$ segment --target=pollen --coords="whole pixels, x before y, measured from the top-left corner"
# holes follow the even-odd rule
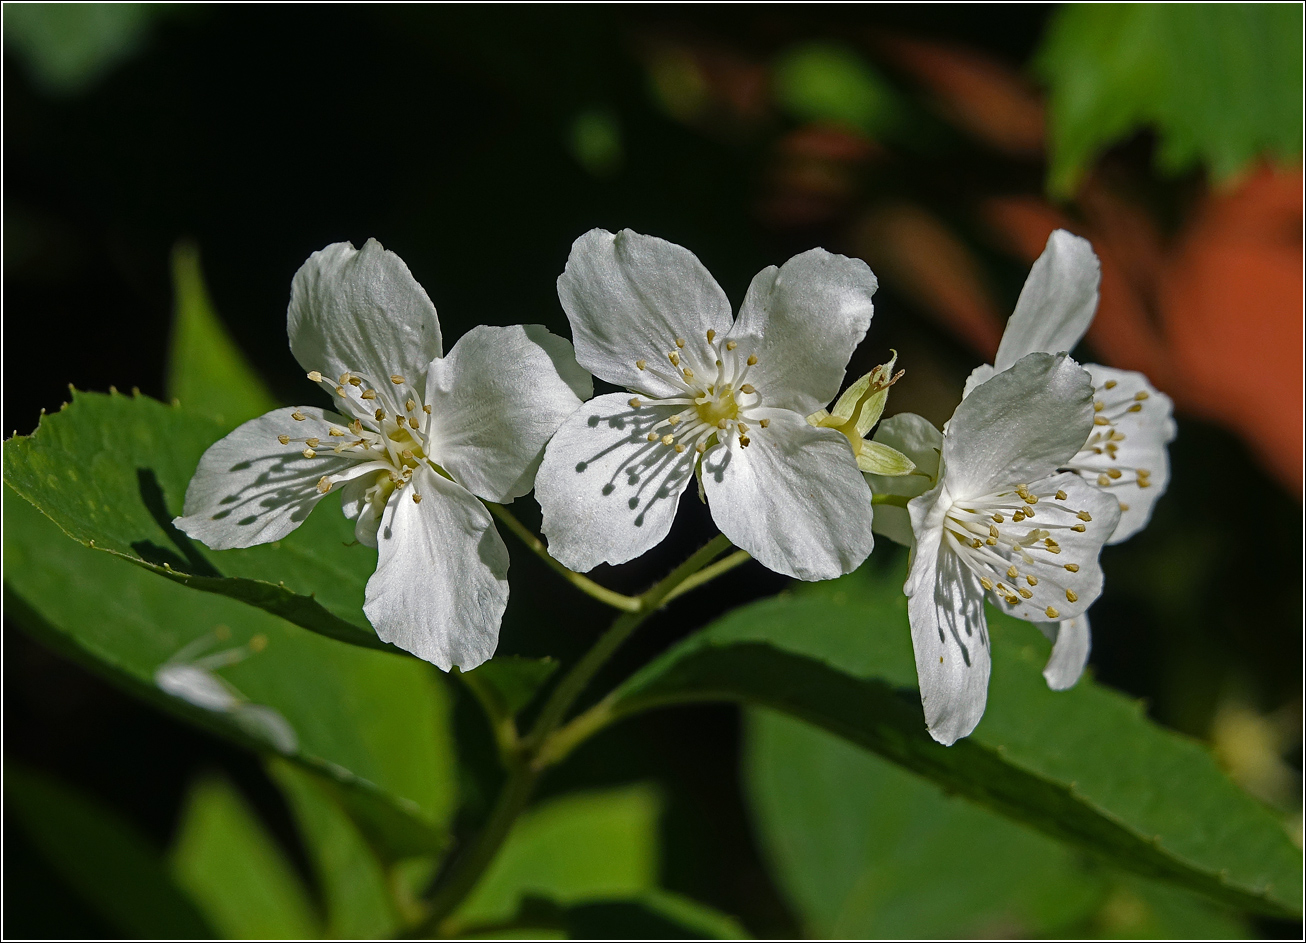
[[[1104,388],[1108,390],[1115,388],[1118,384],[1118,381],[1114,380],[1109,380],[1104,383]]]
[[[1095,412],[1100,412],[1105,408],[1105,404],[1101,401],[1094,401],[1093,407]]]
[[[391,382],[396,385],[401,385],[406,382],[405,378],[401,375],[395,374],[389,377]]]
[[[999,513],[995,513],[992,517],[992,520],[1000,524],[1005,522],[1005,519],[1003,515]]]
[[[725,346],[728,351],[734,351],[737,347],[737,342],[733,340],[727,341]]]
[[[289,435],[282,434],[277,436],[277,438],[281,445],[288,445],[290,441]]]
[[[1045,611],[1046,616],[1050,619],[1055,619],[1059,617],[1059,611],[1052,606],[1048,606]]]
[[[1017,592],[1022,598],[1026,599],[1030,599],[1033,595],[1031,591],[1023,587],[1018,587]]]
[[[637,397],[633,397],[628,401],[628,405],[633,409],[640,409],[642,405],[641,400]]]
[[[657,441],[658,437],[656,433],[650,432],[647,436],[647,441],[652,442]]]
[[[672,445],[674,441],[674,437],[670,434],[665,434],[661,439],[663,445],[668,446]]]
[[[1104,426],[1110,424],[1110,420],[1104,416],[1100,415],[1095,415],[1094,420],[1094,425]]]
[[[1013,523],[1018,523],[1022,522],[1025,518],[1023,511],[1019,510],[1013,513],[1012,519]]]
[[[694,378],[694,374],[692,370],[688,368],[683,368],[682,372],[686,380],[691,380]]]
[[[386,415],[384,409],[379,408],[375,410],[374,416],[377,421],[383,421]]]
[[[1126,503],[1121,502],[1120,507],[1121,511],[1128,511],[1131,507]]]
[[[1013,564],[1007,571],[1007,575],[1009,579],[1014,580],[1019,577],[1019,572]]]
[[[982,576],[980,579],[981,584],[986,591],[991,591],[995,588],[993,582],[986,576]]]
[[[674,414],[668,417],[667,422],[674,426],[682,421],[682,417],[678,414]]]
[[[336,437],[344,437],[345,433],[344,431],[334,427],[331,427],[329,431],[329,436]]]
[[[1111,480],[1110,476],[1104,473],[1098,475],[1097,480],[1097,484],[1102,487],[1106,487],[1111,484]]]
[[[741,447],[747,447],[751,441],[749,437],[741,435],[739,439],[739,443]]]
[[[636,361],[636,368],[642,371],[646,369],[647,363],[645,359],[641,359]]]
[[[414,492],[412,495],[412,499],[415,504],[420,504],[422,497],[420,493]]]
[[[993,538],[998,538],[1000,535],[998,529],[995,525],[991,524],[989,527],[989,536]]]
[[[707,445],[705,441],[698,443],[695,448],[697,453],[701,454],[706,451]]]
[[[740,392],[747,394],[752,394],[756,392],[755,388],[750,384],[746,383],[740,386]]]
[[[681,443],[677,443],[674,447],[675,452],[678,454],[684,453],[686,450],[686,446]]]
[[[1027,583],[1031,586],[1037,586],[1039,581],[1037,577],[1032,574],[1027,574],[1026,579]]]
[[[1126,412],[1135,413],[1140,412],[1143,408],[1141,403],[1137,403],[1137,402],[1127,408]]]
[[[676,347],[682,349],[685,347],[686,342],[684,338],[677,337],[675,340]]]
[[[766,418],[760,420],[759,425],[763,428],[767,428],[770,423],[770,419]]]
[[[1069,563],[1064,565],[1064,569],[1070,572],[1075,573],[1079,572],[1080,568],[1078,564],[1073,563]]]
[[[347,378],[347,382],[351,385],[356,387],[361,386],[362,382],[361,378],[351,374]]]
[[[1014,606],[1019,604],[1020,600],[1017,596],[1013,594],[1006,597],[1007,604]]]
[[[673,351],[668,354],[668,358],[670,362],[674,365],[679,366],[680,361],[679,352]]]
[[[411,412],[416,408],[416,402],[410,398],[406,401],[405,406],[405,410]]]
[[[1086,532],[1086,525],[1080,524],[1073,525],[1071,529],[1076,532],[1081,533]]]
[[[1077,594],[1074,590],[1070,589],[1066,589],[1065,594],[1068,602],[1073,603],[1077,602],[1078,598]]]
[[[1031,518],[1035,517],[1035,513],[1033,509],[1027,505],[1025,505],[1020,509],[1026,518]]]
[[[317,448],[320,443],[319,439],[315,437],[310,437],[305,440],[306,445],[311,448]]]
[[[367,400],[374,400],[376,397],[376,390],[368,388],[370,389],[365,390],[360,394],[360,398]]]
[[[307,417],[303,413],[297,410],[292,413],[292,418],[296,421],[305,421]]]
[[[325,494],[331,490],[331,482],[327,476],[323,476],[318,480],[316,487],[320,493]]]
[[[432,413],[432,407],[428,404],[422,407],[423,412],[429,415]]]
[[[303,457],[311,459],[316,457],[316,452],[311,448],[305,448],[302,453]]]
[[[309,380],[315,383],[321,382],[323,377],[320,371],[315,370],[308,372],[307,377]]]
[[[706,337],[708,342],[711,343],[715,340],[716,332],[714,329],[708,329],[706,332]]]
[[[749,355],[746,361],[747,365],[752,366],[757,364],[758,360],[757,355]]]

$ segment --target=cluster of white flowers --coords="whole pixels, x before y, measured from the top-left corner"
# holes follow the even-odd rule
[[[447,670],[473,668],[493,655],[507,598],[508,553],[483,502],[507,503],[535,488],[551,556],[576,572],[635,559],[665,538],[691,479],[723,535],[768,568],[802,580],[826,580],[853,571],[873,549],[873,531],[913,547],[907,594],[924,710],[933,737],[947,744],[971,731],[983,713],[990,668],[984,602],[1039,624],[1056,642],[1047,680],[1057,689],[1075,683],[1088,655],[1087,608],[1101,592],[1100,549],[1141,529],[1167,479],[1165,446],[1174,433],[1169,401],[1137,374],[1073,362],[1068,356],[1097,308],[1098,263],[1086,241],[1058,230],[1032,271],[993,365],[977,369],[944,433],[910,413],[879,422],[894,376],[894,359],[853,383],[835,403],[850,357],[870,326],[877,281],[867,264],[815,248],[756,275],[736,318],[723,291],[691,251],[652,236],[594,230],[577,239],[557,289],[572,330],[572,345],[539,326],[476,327],[444,357],[436,309],[399,257],[370,240],[361,251],[341,242],[312,255],[295,276],[288,316],[291,349],[311,379],[334,397],[337,412],[310,407],[280,409],[245,424],[206,451],[188,490],[179,528],[217,550],[282,539],[329,493],[339,491],[358,540],[380,551],[363,607],[379,636]],[[628,390],[592,398],[592,375]]]

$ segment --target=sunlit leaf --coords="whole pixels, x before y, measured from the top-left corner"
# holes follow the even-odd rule
[[[8,492],[5,502],[4,550],[6,615],[49,645],[150,702],[237,741],[266,750],[279,748],[231,712],[204,709],[159,689],[156,672],[189,646],[202,645],[195,658],[221,651],[244,650],[244,661],[213,671],[252,704],[277,712],[295,734],[294,758],[330,775],[339,783],[343,799],[376,840],[388,841],[397,856],[439,849],[455,798],[448,694],[434,670],[416,660],[345,645],[302,630],[264,612],[222,596],[196,593],[108,554],[89,549],[67,538],[31,505]],[[248,643],[261,636],[255,652]]]
[[[174,880],[162,856],[135,828],[110,810],[56,780],[7,760],[4,769],[5,811],[13,814],[41,853],[82,897],[125,936],[145,938],[207,938],[213,935],[197,909]]]
[[[1302,134],[1302,7],[1297,4],[1070,4],[1057,11],[1035,64],[1049,85],[1050,187],[1055,194],[1069,196],[1101,150],[1145,127],[1155,128],[1159,134],[1158,164],[1171,173],[1203,165],[1218,179],[1231,178],[1260,155],[1282,160],[1300,155]]]
[[[214,307],[203,279],[198,250],[193,244],[181,242],[173,249],[172,262],[174,313],[168,363],[167,390],[169,397],[177,399],[190,411],[210,417],[228,430],[282,405],[274,399],[256,373],[252,370],[228,333]]]
[[[189,794],[172,854],[174,872],[223,938],[235,939],[292,939],[321,936],[320,922],[300,877],[277,844],[238,792],[223,779],[207,779],[197,782]]]
[[[1201,745],[1160,728],[1145,717],[1140,705],[1084,679],[1070,692],[1050,692],[1041,676],[1048,649],[1033,627],[993,612],[990,617],[994,666],[986,715],[974,734],[948,748],[928,736],[918,701],[901,569],[874,576],[868,570],[803,593],[744,606],[681,643],[631,678],[610,701],[614,717],[658,705],[707,700],[735,700],[768,706],[824,728],[993,811],[1089,851],[1122,868],[1175,882],[1237,907],[1285,915],[1299,912],[1302,858],[1275,815],[1239,790]]]
[[[815,43],[800,46],[786,52],[776,64],[773,77],[777,101],[792,115],[803,120],[838,125],[876,139],[895,126],[901,117],[901,106],[896,93],[865,59],[850,49],[839,45]]]
[[[383,866],[326,782],[300,767],[281,760],[271,760],[269,768],[272,776],[281,787],[294,811],[303,841],[311,857],[325,903],[327,935],[337,938],[377,938],[390,936],[397,926],[397,919]]]

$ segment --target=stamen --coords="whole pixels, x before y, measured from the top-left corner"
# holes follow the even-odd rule
[[[320,371],[314,370],[307,373],[307,378],[311,381],[315,383],[321,382],[322,378]]]
[[[1100,412],[1105,408],[1105,404],[1101,401],[1095,401],[1093,407],[1095,412]]]
[[[1136,413],[1141,411],[1143,407],[1141,403],[1135,403],[1127,408],[1126,412],[1132,413]]]
[[[758,361],[757,355],[749,355],[746,361],[747,365],[750,366],[756,365]]]
[[[727,341],[725,346],[728,351],[734,351],[737,346],[737,342],[733,340]]]
[[[705,453],[707,446],[706,441],[700,441],[695,447],[696,451],[700,454]]]
[[[642,405],[641,400],[637,397],[633,397],[628,401],[628,405],[633,409],[640,409]]]
[[[694,378],[694,374],[692,370],[688,368],[683,368],[682,372],[686,380],[691,380]]]
[[[416,407],[415,401],[410,398],[406,401],[405,406],[405,410],[410,412],[413,411]]]
[[[281,445],[288,445],[290,441],[289,435],[282,434],[277,436],[277,438]]]
[[[320,443],[319,439],[315,437],[310,437],[305,439],[305,443],[308,447],[313,448],[317,448]]]
[[[990,537],[996,538],[1000,536],[998,529],[996,525],[990,524],[989,529],[989,533]]]
[[[367,389],[360,394],[360,398],[366,400],[372,400],[376,398],[376,393],[374,389]]]
[[[739,443],[741,447],[746,447],[749,445],[751,440],[746,436],[741,435],[739,439]]]
[[[305,421],[307,417],[298,410],[297,410],[292,413],[292,419],[299,421]]]
[[[647,441],[652,442],[657,441],[658,437],[656,433],[650,432],[647,436]]]
[[[1115,380],[1109,380],[1104,383],[1104,388],[1108,390],[1115,388],[1119,383]]]
[[[1078,564],[1073,563],[1069,563],[1064,565],[1064,569],[1070,572],[1075,573],[1079,572],[1080,568]]]
[[[359,377],[352,375],[348,375],[347,382],[351,385],[357,387],[361,385],[362,381],[363,380]]]
[[[1086,530],[1086,526],[1083,524],[1077,524],[1072,526],[1072,530],[1079,533],[1084,533]]]
[[[763,428],[767,428],[770,423],[770,419],[766,418],[760,420],[759,425]]]
[[[740,391],[746,394],[752,394],[755,392],[755,388],[750,384],[746,383],[740,386]]]
[[[394,374],[389,377],[392,383],[396,385],[403,385],[406,381],[402,375]]]
[[[305,448],[302,453],[303,457],[311,459],[316,457],[316,452],[311,448]]]
[[[319,479],[316,486],[320,493],[325,494],[331,490],[331,483],[326,475]]]
[[[677,348],[683,349],[686,343],[683,338],[677,337],[675,341]]]
[[[1097,480],[1097,484],[1101,487],[1108,487],[1111,483],[1111,479],[1107,474],[1103,473],[1098,475]]]
[[[1019,572],[1016,567],[1013,565],[1008,568],[1007,574],[1008,578],[1014,580],[1019,577]]]
[[[1104,416],[1100,415],[1094,415],[1094,424],[1101,426],[1109,425],[1111,421]]]
[[[992,514],[992,520],[1000,524],[1005,522],[1005,519],[1003,515],[999,513]]]
[[[986,591],[991,591],[995,588],[993,583],[987,576],[982,576],[980,579],[981,584]]]
[[[681,443],[677,443],[674,447],[675,452],[679,454],[686,451],[686,446]]]
[[[1026,580],[1030,586],[1034,586],[1038,585],[1038,578],[1032,574],[1026,574]]]
[[[346,392],[343,386],[336,386],[335,389],[336,394],[342,398],[346,396]]]
[[[706,333],[707,342],[712,343],[716,335],[715,329],[708,329]]]
[[[375,419],[379,422],[384,420],[386,415],[384,409],[378,408],[374,414]]]
[[[344,431],[334,427],[329,429],[329,436],[336,437],[342,437],[346,434]]]
[[[1048,606],[1045,611],[1046,616],[1050,619],[1057,619],[1059,616],[1059,611],[1052,606]]]
[[[1077,602],[1078,598],[1077,594],[1074,590],[1070,589],[1066,589],[1065,593],[1067,600],[1071,603]]]
[[[1122,472],[1117,468],[1109,468],[1107,473],[1111,479],[1118,479],[1122,476]]]
[[[429,404],[425,404],[422,408],[423,412],[429,415],[432,413],[432,408]]]
[[[675,351],[673,351],[668,354],[668,358],[671,363],[676,366],[679,366],[680,362],[679,354]]]
[[[1014,606],[1019,604],[1020,600],[1014,595],[1008,595],[1006,599],[1007,604]]]
[[[661,440],[663,445],[668,446],[672,445],[674,441],[674,436],[670,434],[665,434]]]
[[[419,493],[415,492],[412,495],[412,499],[415,504],[420,504],[422,497]]]
[[[1091,522],[1092,518],[1091,514],[1087,510],[1082,510],[1077,513],[1077,518],[1085,522]]]
[[[682,418],[680,414],[674,414],[668,417],[666,421],[671,425],[675,425],[682,421]]]
[[[1130,509],[1128,504],[1121,502],[1120,507],[1121,511],[1127,511]]]
[[[1144,390],[1140,390],[1135,394],[1134,399],[1137,401],[1143,401],[1149,398],[1149,393]]]
[[[1032,598],[1032,592],[1027,589],[1023,587],[1018,587],[1016,591],[1023,599],[1028,599]]]
[[[356,419],[350,424],[349,429],[357,435],[361,435],[363,428],[360,420]]]
[[[645,359],[641,359],[636,361],[636,368],[642,371],[646,369],[647,363]]]
[[[1062,490],[1058,490],[1055,495],[1055,499],[1063,501],[1067,499],[1067,494]]]

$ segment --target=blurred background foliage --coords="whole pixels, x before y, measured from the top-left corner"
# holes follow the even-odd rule
[[[876,320],[850,371],[857,376],[897,349],[906,372],[888,406],[945,421],[972,366],[992,356],[1029,264],[1058,225],[1090,237],[1103,263],[1102,306],[1081,355],[1145,373],[1177,403],[1172,483],[1147,532],[1104,554],[1108,590],[1094,609],[1094,676],[1145,702],[1154,719],[1210,743],[1234,779],[1301,829],[1301,8],[1294,5],[741,8],[312,8],[34,4],[4,7],[6,429],[26,434],[76,386],[223,405],[210,416],[220,427],[306,394],[283,337],[289,278],[309,253],[332,241],[375,236],[405,259],[436,302],[449,338],[479,323],[539,322],[566,333],[553,285],[573,238],[595,225],[655,233],[695,250],[737,303],[754,272],[815,244],[866,259],[881,278]],[[383,935],[411,922],[434,866],[428,850],[479,821],[497,783],[488,729],[469,693],[407,662],[344,647],[217,596],[198,615],[183,589],[76,545],[5,489],[5,932],[9,935]],[[560,768],[459,920],[468,935],[528,927],[555,935],[1189,936],[1298,935],[1300,927],[1234,913],[1179,891],[1111,872],[812,728],[764,711],[700,705],[642,715],[598,736]],[[65,591],[47,617],[109,637],[152,619],[175,647],[123,665],[148,701],[152,666],[193,638],[260,651],[226,673],[243,697],[276,707],[299,735],[292,752],[419,800],[417,837],[371,794],[252,750],[272,728],[241,713],[180,722],[113,687],[11,625],[10,578]],[[514,549],[513,592],[500,652],[568,660],[586,645],[599,612]],[[731,606],[784,588],[784,580],[749,566],[657,619],[605,672],[607,684]],[[599,575],[619,590],[640,588],[707,536],[707,517],[689,502],[669,541],[650,556]],[[387,745],[416,725],[425,748],[397,758]],[[306,683],[283,692],[278,681],[298,669]]]

